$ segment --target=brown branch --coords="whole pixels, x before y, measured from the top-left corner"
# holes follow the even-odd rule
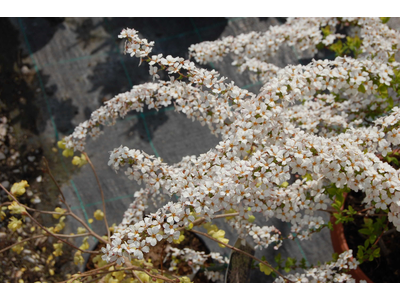
[[[238,216],[239,214],[238,212],[236,213],[222,214],[214,216],[213,219],[223,218],[230,217]]]
[[[70,215],[70,213],[66,212],[65,213],[53,211],[45,211],[34,209],[22,204],[22,206],[31,211],[45,214],[49,214],[64,215]]]
[[[86,233],[82,234],[71,235],[63,234],[54,234],[59,237],[70,238],[76,238],[81,237],[88,236],[91,234],[89,233]]]
[[[72,211],[70,207],[67,203],[64,195],[60,187],[52,174],[48,164],[48,163],[47,159],[44,156],[43,159],[45,162],[47,169],[48,172],[52,180],[56,185],[60,193],[62,198],[61,200],[65,205],[70,215],[83,225],[89,233],[95,237],[99,240],[106,244],[109,243],[91,229],[85,222],[74,213]]]
[[[64,213],[53,211],[44,211],[31,208],[24,204],[20,203],[19,205],[31,211],[37,212],[45,214],[52,214],[63,215],[67,215],[70,213]],[[0,207],[8,205],[12,205],[12,202],[5,202],[1,204],[0,203]]]
[[[104,266],[79,274],[74,274],[70,279],[60,282],[61,283],[67,283],[77,278],[94,275],[98,274],[98,271],[104,269],[108,267],[110,267],[116,264],[116,262],[115,262],[108,264]],[[95,274],[90,274],[93,273]],[[75,275],[77,276],[74,276]]]
[[[107,274],[120,271],[125,271],[128,269],[113,269],[115,270],[110,270],[96,273],[94,274],[90,274],[75,276],[67,281],[69,283],[74,280],[78,279],[79,278],[85,279],[90,276],[94,276]],[[100,278],[93,278],[91,281],[99,280]],[[105,277],[101,278],[102,280]],[[102,282],[101,280],[100,282]]]
[[[110,241],[110,231],[109,226],[107,220],[106,213],[106,209],[104,195],[99,179],[95,170],[94,166],[91,161],[87,153],[83,152],[83,153],[92,169],[96,179],[101,195],[102,203],[103,205],[104,219],[107,230],[108,241]]]
[[[28,215],[34,223],[35,223],[50,235],[54,237],[58,240],[62,242],[79,251],[86,253],[94,253],[96,254],[100,252],[101,251],[97,251],[83,250],[69,242],[65,240],[64,240],[51,232],[37,221],[37,220],[32,217],[29,213],[26,212],[22,214],[24,214]]]
[[[89,233],[101,241],[105,244],[108,244],[108,241],[105,240],[91,229],[84,221],[72,212],[69,214],[73,217],[83,225]]]
[[[41,234],[43,235],[38,235],[28,238],[25,239],[15,243],[7,247],[0,250],[0,254],[1,253],[17,245],[28,241],[31,240],[43,237],[47,237],[48,236]],[[69,238],[74,238],[81,237],[89,235],[89,234],[70,235],[59,234],[54,234],[55,236]]]
[[[384,233],[384,231],[383,229],[380,235],[377,239],[372,246],[376,245],[380,240],[382,237]],[[386,226],[388,225],[389,221],[387,221]]]
[[[223,218],[230,217],[238,216],[240,214],[238,213],[231,213],[229,214],[222,214],[214,216],[213,219]],[[198,226],[205,222],[206,220],[204,216],[193,221],[193,226]],[[185,227],[181,227],[176,229],[176,231],[179,231],[184,230],[187,228]]]
[[[45,235],[39,235],[35,236],[28,238],[25,239],[15,243],[7,247],[0,250],[0,253],[4,252],[9,249],[17,245],[28,241],[31,240],[38,238],[45,237]]]
[[[171,282],[175,282],[175,280],[165,277],[166,276],[152,274],[146,270],[141,270],[148,275],[153,278],[161,279],[162,280]]]
[[[59,185],[52,174],[47,160],[44,156],[43,159],[45,163],[47,170],[47,171],[50,176],[52,180],[56,185],[59,191],[62,198],[62,200],[61,200],[66,206],[69,212],[71,212],[71,210],[69,206],[66,201],[65,197]]]
[[[143,272],[150,276],[151,278],[155,278],[171,282],[175,282],[175,280],[168,278],[164,276],[152,274],[146,270],[136,266],[132,266],[130,267],[104,271],[102,272],[97,272],[93,274],[91,273],[87,273],[79,274],[78,276],[74,276],[70,279],[63,282],[70,282],[79,278],[91,276],[93,275],[94,276],[106,274],[115,272],[124,271],[132,271],[133,274],[137,276],[133,271],[134,270],[142,271]],[[140,279],[139,277],[135,277],[142,283],[143,283]],[[104,268],[107,266],[103,267]]]
[[[53,233],[51,232],[36,220],[29,212],[26,211],[22,213],[22,215],[26,215],[35,223],[46,232],[58,240],[80,251],[87,253],[97,253],[100,251],[95,251],[83,250],[77,247],[71,243],[58,237]],[[1,183],[0,186],[14,201],[15,201],[20,205],[22,206],[22,204],[18,201],[16,197],[9,192]]]
[[[141,279],[139,277],[134,271],[135,270],[131,269],[131,272],[134,277],[141,283],[143,283]],[[129,267],[132,267],[132,265],[130,261],[129,260],[125,260],[125,264]]]

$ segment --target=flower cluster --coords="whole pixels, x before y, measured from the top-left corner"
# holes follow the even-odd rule
[[[356,269],[359,262],[353,258],[352,250],[348,250],[348,251],[341,253],[336,261],[328,263],[323,264],[323,265],[306,270],[305,273],[299,274],[300,273],[290,274],[286,277],[293,282],[312,283],[354,283],[355,281],[350,274],[342,272],[342,273],[336,271],[345,270],[349,270]],[[275,282],[284,282],[283,278],[280,277],[275,280]]]
[[[353,25],[358,26],[360,30],[359,34],[363,41],[360,51],[372,57],[378,57],[386,60],[395,53],[395,49],[399,43],[399,33],[394,30],[390,29],[377,18],[288,18],[287,22],[280,26],[271,26],[269,30],[263,33],[252,32],[247,34],[242,34],[235,37],[229,36],[220,40],[203,42],[199,44],[192,45],[189,49],[190,55],[199,63],[216,62],[229,53],[233,53],[237,57],[232,64],[238,66],[241,72],[247,69],[260,75],[260,79],[264,82],[271,78],[276,71],[276,66],[267,63],[269,58],[276,53],[283,44],[294,47],[295,51],[300,53],[308,49],[313,55],[317,50],[317,45],[329,46],[337,39],[345,36],[335,32],[338,25],[345,26]],[[325,34],[320,31],[323,26],[329,32]]]
[[[341,37],[341,35],[333,33],[325,38],[319,28],[328,25],[333,27],[337,25],[339,21],[335,18],[288,18],[287,22],[280,26],[271,26],[268,31],[262,33],[256,32],[252,32],[245,34],[241,34],[236,37],[229,36],[220,40],[203,42],[199,44],[192,45],[189,49],[191,56],[199,63],[215,62],[221,60],[223,56],[229,53],[233,53],[237,55],[236,60],[232,63],[235,65],[240,65],[245,62],[245,58],[254,58],[260,61],[267,61],[269,56],[275,55],[284,42],[291,46],[295,46],[300,52],[309,49],[316,53],[316,45],[322,42],[326,45],[331,44],[336,37]]]
[[[125,167],[125,173],[129,178],[145,184],[146,188],[136,193],[134,202],[125,214],[122,222],[112,237],[112,242],[104,251],[104,260],[124,262],[124,255],[141,259],[144,253],[164,239],[170,242],[179,237],[180,231],[199,218],[210,221],[224,211],[237,212],[228,221],[241,237],[251,236],[258,247],[268,247],[272,242],[277,250],[285,238],[274,226],[259,227],[252,224],[254,213],[260,213],[266,221],[273,217],[292,224],[290,238],[309,239],[310,234],[326,226],[322,218],[314,215],[316,210],[326,210],[335,200],[332,190],[347,188],[365,193],[364,205],[372,212],[379,209],[388,211],[389,219],[400,232],[400,187],[399,172],[379,159],[376,154],[384,156],[400,143],[400,114],[391,97],[399,94],[399,63],[392,58],[400,45],[400,35],[375,18],[305,18],[289,19],[285,25],[273,27],[265,33],[252,33],[191,46],[189,50],[197,62],[217,61],[230,52],[238,56],[233,64],[240,66],[240,71],[247,69],[260,73],[264,84],[257,96],[228,82],[216,70],[208,71],[183,58],[149,54],[154,43],[139,39],[134,29],[124,29],[119,37],[127,39],[126,52],[148,61],[153,79],[157,78],[159,69],[167,71],[171,76],[169,82],[161,81],[134,86],[131,91],[120,94],[92,113],[91,118],[78,126],[72,135],[65,138],[66,148],[83,151],[87,134],[97,136],[100,132],[100,125],[112,125],[118,117],[124,117],[131,109],[142,113],[144,105],[155,109],[173,104],[176,110],[209,127],[212,133],[221,135],[222,141],[213,149],[196,157],[184,157],[179,164],[169,165],[143,151],[121,146],[111,152],[108,165],[117,171]],[[305,50],[316,51],[317,44],[329,45],[342,36],[334,32],[335,26],[347,23],[352,24],[360,29],[362,57],[338,57],[333,60],[314,60],[308,65],[287,66],[281,69],[266,62],[269,56],[275,53],[283,43]],[[317,281],[352,281],[348,275],[332,275],[335,270],[355,267],[350,261],[351,254],[346,253],[336,262],[313,269],[295,279]],[[168,202],[147,217],[142,214],[149,200]],[[320,28],[328,26],[332,31],[324,35]],[[172,74],[180,75],[177,80]]]
[[[137,34],[138,33],[136,30],[132,29],[123,29],[118,37],[127,39],[128,43],[125,44],[125,53],[127,53],[131,55],[129,56],[134,56],[142,58],[148,56],[148,55],[152,50],[153,45],[154,47],[154,42],[148,42],[147,39],[140,39]]]

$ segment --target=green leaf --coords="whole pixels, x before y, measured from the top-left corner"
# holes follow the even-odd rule
[[[340,211],[340,207],[341,208],[338,204],[334,203],[333,205],[332,203],[332,208],[337,209],[335,210]]]
[[[392,97],[388,97],[388,100],[387,101],[389,105],[388,107],[389,109],[393,108],[394,104],[393,98]]]
[[[350,214],[352,215],[357,213],[350,204],[348,207],[349,213]]]
[[[369,257],[369,261],[373,261],[374,260],[374,256],[371,254]]]
[[[369,239],[367,239],[364,244],[364,247],[367,248],[368,248],[368,247],[370,243]]]
[[[391,162],[395,164],[397,166],[399,166],[399,160],[398,162],[397,158],[393,157],[392,158]]]
[[[330,188],[328,188],[327,191],[330,196],[334,196],[336,193],[336,189],[332,187]]]
[[[361,44],[361,40],[358,36],[357,34],[354,38],[353,43],[353,44],[356,49],[360,48]]]
[[[329,25],[321,29],[322,33],[323,33],[324,37],[329,35],[330,33],[330,27]]]
[[[390,17],[380,17],[381,20],[383,24],[387,23],[390,19]]]
[[[270,275],[272,271],[272,269],[270,267],[260,263],[259,264],[260,271],[267,275]]]
[[[339,256],[339,254],[335,252],[335,253],[332,254],[332,257],[334,261],[338,261],[337,260]]]
[[[340,192],[336,194],[336,198],[339,202],[340,200],[341,205],[343,205],[344,201],[344,199],[343,192]]]
[[[316,46],[318,50],[320,50],[324,49],[325,45],[322,43],[318,43],[320,44],[316,44],[318,45]]]
[[[312,181],[313,179],[311,175],[311,174],[308,173],[302,176],[303,180],[305,177],[306,181]]]
[[[339,220],[343,217],[342,216],[340,213],[335,213],[333,214],[336,219]]]
[[[369,238],[369,240],[371,244],[374,243],[377,237],[376,235],[372,234]]]
[[[341,40],[338,40],[337,42],[329,46],[329,49],[333,51],[334,51],[336,56],[340,56],[344,51],[343,50],[343,44]]]
[[[280,264],[281,260],[281,253],[280,253],[274,257],[275,262],[279,264]]]
[[[289,267],[285,267],[284,270],[287,274],[288,273],[290,272],[290,268]]]
[[[332,222],[329,221],[327,224],[327,227],[332,231],[333,230],[333,226]]]
[[[366,228],[363,228],[357,231],[361,233],[361,234],[368,235],[370,234],[370,230]]]
[[[369,218],[364,218],[364,222],[367,227],[371,227],[373,223],[373,220]]]
[[[291,266],[292,266],[296,264],[296,259],[294,258],[289,257],[287,260],[288,265]]]
[[[377,258],[378,257],[380,256],[380,248],[379,247],[373,251],[373,256]]]
[[[284,182],[280,185],[280,187],[285,188],[290,184],[286,181]]]
[[[362,246],[358,246],[358,250],[357,255],[358,260],[362,261],[363,259],[364,254],[363,249],[363,247]]]
[[[306,262],[305,258],[303,258],[301,259],[300,268],[306,269],[307,265],[306,267]]]
[[[378,88],[378,92],[380,93],[381,97],[386,98],[388,97],[388,86],[387,88],[386,84],[380,84],[380,86]]]

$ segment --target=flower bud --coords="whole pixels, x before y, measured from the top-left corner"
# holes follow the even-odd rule
[[[11,189],[11,194],[12,194],[16,197],[18,197],[22,195],[26,192],[26,187],[29,187],[29,185],[26,180],[23,180],[17,183],[14,183]]]
[[[20,228],[21,228],[23,224],[22,221],[17,219],[18,218],[12,217],[11,216],[10,221],[8,225],[8,228],[13,231],[15,231]]]
[[[11,205],[9,206],[8,207],[8,208],[11,212],[13,214],[21,214],[27,211],[26,210],[26,209],[18,204],[17,202],[13,201]]]
[[[104,213],[99,209],[95,211],[94,214],[94,218],[99,221],[103,220],[104,216]]]

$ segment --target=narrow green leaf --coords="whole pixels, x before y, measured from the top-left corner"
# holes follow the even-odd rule
[[[361,234],[368,235],[370,234],[370,230],[366,228],[363,228],[357,231],[361,233]]]

